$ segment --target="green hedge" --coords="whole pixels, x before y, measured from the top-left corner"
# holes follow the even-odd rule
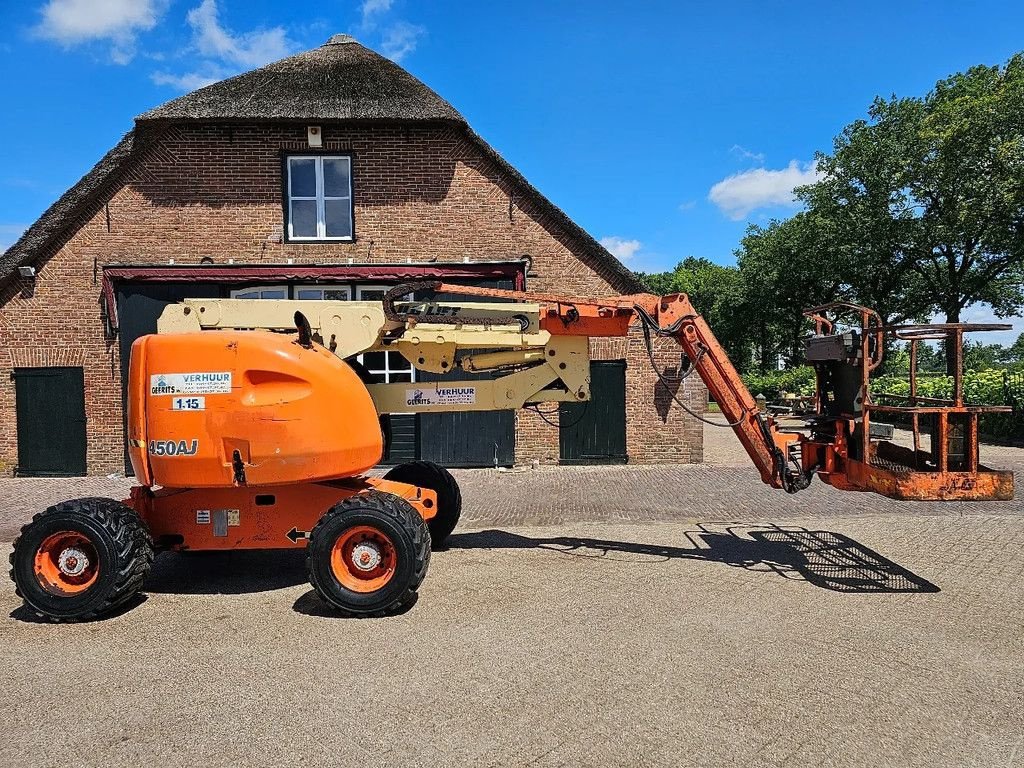
[[[981,405],[1007,405],[1015,408],[1012,413],[982,415],[979,420],[979,431],[986,436],[1014,440],[1024,439],[1024,376],[1017,372],[1000,369],[965,371],[963,378],[963,396],[966,404]],[[925,397],[953,399],[953,377],[942,375],[919,375],[917,381],[917,395]],[[872,380],[872,392],[876,403],[887,403],[886,394],[909,396],[909,382],[906,376],[882,376]],[[888,400],[894,405],[906,403],[895,399]]]
[[[967,404],[1009,405],[1014,408],[1014,413],[985,415],[981,417],[980,428],[985,435],[999,438],[1024,439],[1024,372],[999,369],[966,372],[963,379],[964,399]],[[813,395],[815,386],[814,371],[810,365],[763,375],[747,374],[742,378],[753,395],[763,394],[769,403],[779,402],[784,394]],[[909,396],[909,381],[905,375],[879,376],[871,381],[875,403],[886,403],[885,395]],[[952,377],[941,375],[919,374],[917,392],[921,397],[952,398]],[[905,404],[891,399],[890,404]]]
[[[787,370],[775,371],[763,375],[750,373],[742,376],[749,390],[754,396],[763,395],[769,403],[779,402],[784,394],[791,394],[807,396],[815,394],[815,378],[814,369],[810,366],[803,366]]]

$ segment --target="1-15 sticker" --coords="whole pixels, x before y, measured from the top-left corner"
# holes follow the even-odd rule
[[[205,397],[175,397],[172,401],[172,410],[177,411],[200,411],[205,410]]]

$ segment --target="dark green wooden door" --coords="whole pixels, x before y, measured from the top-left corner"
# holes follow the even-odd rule
[[[396,465],[413,461],[420,458],[417,445],[418,433],[418,416],[414,414],[386,414],[381,417],[381,422],[385,437],[384,453],[381,460],[381,464],[388,465]]]
[[[512,466],[514,462],[515,436],[515,418],[512,410],[476,411],[448,413],[423,413],[418,415],[420,427],[419,433],[420,457],[448,467],[483,467]],[[443,376],[422,372],[420,381],[439,381],[458,385],[462,383],[495,378],[492,373],[472,374],[460,370]]]
[[[591,400],[586,403],[563,403],[559,405],[560,464],[619,464],[627,462],[626,443],[625,380],[626,361],[591,361]]]
[[[81,476],[86,474],[86,421],[84,391],[84,375],[82,367],[48,367],[44,368],[16,368],[13,373],[15,384],[18,445],[18,463],[16,474],[20,476]]]

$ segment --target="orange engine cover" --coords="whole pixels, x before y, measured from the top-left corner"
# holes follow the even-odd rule
[[[128,406],[129,451],[137,479],[143,484],[174,488],[227,487],[244,483],[251,486],[312,482],[358,475],[379,462],[382,452],[382,437],[377,411],[365,386],[349,366],[322,347],[302,348],[292,336],[257,331],[217,332],[141,336],[132,346]]]

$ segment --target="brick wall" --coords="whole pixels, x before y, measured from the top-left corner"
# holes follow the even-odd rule
[[[283,243],[281,152],[306,150],[304,124],[264,126],[199,125],[146,129],[129,163],[101,199],[70,228],[71,234],[42,258],[34,286],[18,279],[0,289],[0,461],[12,468],[16,460],[15,404],[10,369],[27,365],[84,365],[91,474],[122,470],[122,426],[118,345],[105,337],[99,295],[99,270],[108,263],[192,264],[209,255],[218,263],[282,263],[291,258],[295,263],[441,261],[513,259],[528,253],[534,260],[529,289],[584,295],[606,295],[620,290],[599,268],[582,262],[583,246],[532,204],[527,195],[455,127],[357,128],[324,125],[324,149],[353,154],[355,243]],[[628,449],[631,462],[699,461],[702,453],[699,423],[664,405],[664,393],[658,394],[640,336],[595,342],[595,358],[627,360]],[[529,412],[517,417],[517,461],[558,461],[557,431]],[[706,395],[698,382],[687,380],[681,395],[702,410]],[[658,364],[671,372],[679,363],[678,349],[659,353]]]

